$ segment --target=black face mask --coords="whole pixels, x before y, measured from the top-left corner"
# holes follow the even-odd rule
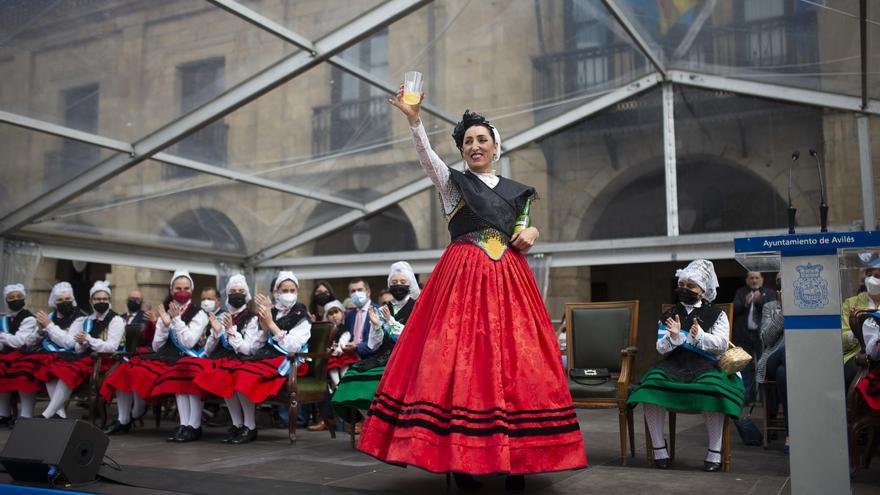
[[[12,312],[16,312],[19,311],[24,308],[25,304],[25,300],[23,299],[17,299],[19,300],[8,301],[7,304],[9,308]]]
[[[332,294],[325,292],[315,294],[313,299],[318,305],[322,307],[333,300]]]
[[[64,301],[56,304],[56,312],[63,317],[68,316],[72,314],[74,310],[74,306],[72,301]]]
[[[93,304],[93,308],[97,313],[102,314],[109,310],[110,306],[110,304],[105,302],[101,302]]]
[[[238,293],[228,294],[227,300],[230,306],[236,308],[240,308],[246,304],[246,298],[245,294]]]
[[[389,292],[395,299],[399,301],[404,299],[410,292],[410,285],[391,285],[389,288]]]
[[[139,311],[141,307],[141,301],[136,299],[128,299],[127,302],[127,308],[130,313],[134,313]]]
[[[675,294],[679,302],[689,305],[693,305],[700,301],[700,295],[684,287],[679,287],[675,289]]]

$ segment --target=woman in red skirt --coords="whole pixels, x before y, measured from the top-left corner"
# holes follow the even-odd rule
[[[265,332],[260,328],[257,314],[251,311],[248,306],[251,296],[245,277],[241,275],[235,275],[229,278],[226,288],[228,313],[224,314],[222,323],[219,327],[219,331],[211,332],[205,347],[208,365],[204,370],[195,377],[195,383],[208,393],[224,398],[233,423],[222,442],[236,444],[247,443],[256,439],[255,404],[243,393],[235,390],[234,371],[247,368],[248,364],[244,360],[258,350],[266,341]],[[212,317],[212,325],[218,320]]]
[[[55,363],[59,361],[61,354],[69,353],[73,351],[75,344],[71,330],[75,323],[86,315],[78,308],[74,298],[72,286],[66,282],[60,282],[53,286],[48,303],[55,310],[48,315],[40,310],[36,316],[38,324],[41,328],[40,332],[44,337],[41,343],[42,350],[32,356],[33,375],[42,382],[50,397],[50,403],[43,415],[45,417],[66,418],[66,398],[70,393],[67,385],[49,372]]]
[[[195,381],[205,390],[220,397],[237,397],[243,416],[243,427],[238,430],[229,443],[247,443],[256,439],[257,433],[254,417],[255,405],[278,393],[290,371],[289,354],[307,351],[307,343],[311,335],[311,324],[306,306],[298,301],[298,280],[292,272],[282,270],[275,279],[273,290],[275,301],[274,308],[266,296],[258,294],[256,298],[259,328],[248,322],[243,340],[237,350],[237,359],[228,359],[218,363],[213,369],[200,375]],[[306,363],[299,362],[296,371],[301,377],[308,369]]]
[[[186,356],[192,345],[186,346],[180,342],[180,335],[203,332],[209,323],[207,314],[192,302],[193,281],[188,272],[180,270],[173,274],[169,288],[171,299],[167,306],[159,305],[155,333],[152,343],[153,353],[133,357],[118,368],[105,379],[102,385],[101,394],[108,401],[115,391],[118,406],[129,409],[151,399],[159,378],[169,371],[174,363]],[[202,390],[190,383],[191,387],[177,397],[177,404],[181,423],[167,440],[172,441],[190,441],[198,439],[201,433]],[[130,428],[130,418],[139,414],[127,414],[129,421],[126,425]]]
[[[42,373],[47,382],[47,388],[51,388],[50,401],[42,415],[47,418],[52,417],[64,408],[74,389],[90,378],[95,361],[91,352],[116,352],[124,342],[124,320],[110,309],[111,291],[107,282],[98,280],[90,290],[90,303],[94,311],[91,315],[76,319],[70,327],[64,343],[72,348],[57,353],[57,359],[43,367]],[[101,374],[107,373],[112,365],[112,360],[106,359],[101,361]]]
[[[36,392],[41,388],[42,384],[33,374],[33,365],[40,362],[33,356],[39,348],[41,338],[38,332],[38,324],[35,316],[25,308],[26,302],[26,289],[21,283],[4,286],[3,297],[9,312],[0,317],[0,425],[9,425],[12,421],[12,391],[18,392],[20,402],[19,417],[29,418],[33,416]]]
[[[447,167],[431,148],[419,117],[419,106],[404,103],[402,85],[396,99],[389,99],[409,120],[420,163],[440,194],[452,241],[442,256],[422,292],[389,361],[359,441],[358,449],[392,464],[415,465],[431,471],[456,473],[456,484],[465,489],[480,486],[470,474],[506,473],[508,489],[523,489],[525,474],[586,467],[584,444],[558,352],[554,331],[524,254],[538,238],[537,229],[529,227],[514,233],[518,215],[525,214],[535,189],[495,175],[491,165],[500,156],[500,138],[494,127],[480,115],[466,112],[452,135],[468,166],[465,173]]]

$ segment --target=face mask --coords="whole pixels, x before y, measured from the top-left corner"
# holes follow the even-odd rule
[[[351,294],[351,301],[356,307],[361,308],[366,305],[369,299],[365,292],[358,291]]]
[[[9,308],[12,312],[16,312],[19,311],[24,308],[25,304],[25,300],[23,299],[17,299],[19,300],[8,301],[7,304]]]
[[[682,287],[678,287],[675,291],[675,295],[680,302],[687,305],[693,305],[700,301],[700,296],[696,293],[686,288]]]
[[[409,295],[410,291],[410,285],[392,285],[389,287],[389,291],[394,298],[399,301],[404,299],[405,297]]]
[[[102,314],[109,310],[110,306],[110,303],[102,302],[97,303],[93,304],[93,308],[97,313]]]
[[[136,299],[128,299],[127,302],[127,308],[130,313],[134,313],[140,310],[141,306],[141,301]]]
[[[278,300],[284,307],[288,308],[294,305],[297,301],[297,294],[293,293],[283,293],[278,296]]]
[[[865,284],[868,294],[873,296],[880,295],[880,278],[874,277],[873,276],[865,278]]]
[[[333,296],[329,293],[323,293],[316,294],[314,297],[315,302],[320,306],[323,306],[333,300]]]
[[[63,301],[56,304],[56,309],[57,313],[63,317],[68,316],[73,313],[74,308],[73,301]]]
[[[228,294],[227,300],[230,306],[234,308],[240,308],[246,304],[246,298],[245,294],[239,293]]]
[[[206,299],[202,300],[200,305],[201,309],[207,313],[213,313],[216,309],[216,301],[213,299]]]
[[[184,304],[190,300],[193,294],[189,291],[179,291],[174,293],[172,297],[176,302],[180,304]]]

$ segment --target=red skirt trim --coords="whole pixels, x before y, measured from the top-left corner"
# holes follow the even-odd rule
[[[330,356],[328,360],[327,369],[332,369],[341,368],[345,366],[350,366],[358,362],[359,360],[356,354],[352,353],[343,353],[339,356]]]
[[[119,366],[103,380],[100,393],[104,399],[110,401],[115,391],[128,392],[133,392],[146,401],[151,401],[152,391],[157,379],[170,368],[173,364],[157,359],[145,359],[139,356],[134,356]]]
[[[45,381],[40,378],[42,369],[59,358],[53,353],[29,353],[14,351],[0,355],[0,393],[13,392],[36,393],[45,389]]]
[[[213,364],[211,360],[203,358],[184,357],[173,364],[163,373],[157,378],[153,387],[150,397],[154,399],[163,395],[171,395],[178,394],[195,395],[204,400],[208,395],[205,390],[196,384],[195,379],[201,374],[211,368]]]
[[[398,465],[413,465],[435,472],[525,474],[583,468],[587,464],[581,431],[568,388],[553,328],[527,262],[520,252],[510,249],[497,262],[489,258],[482,249],[472,244],[455,242],[446,249],[421,294],[386,367],[360,438],[358,449],[381,460]]]
[[[72,389],[76,389],[84,382],[91,379],[93,369],[95,361],[93,357],[89,356],[84,356],[78,359],[69,360],[62,357],[57,358],[50,364],[44,365],[42,374],[47,378],[46,382],[56,378],[64,382]],[[99,372],[102,375],[107,373],[113,365],[113,361],[109,359],[102,359],[101,362]]]
[[[880,410],[880,370],[873,370],[858,383],[857,388],[868,405],[875,410]]]

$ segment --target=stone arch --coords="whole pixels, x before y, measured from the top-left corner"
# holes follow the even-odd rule
[[[162,223],[159,234],[164,237],[186,239],[182,244],[196,244],[200,247],[214,250],[241,253],[246,252],[246,244],[243,237],[234,222],[224,213],[212,208],[201,207],[182,211],[173,216],[170,221]]]

